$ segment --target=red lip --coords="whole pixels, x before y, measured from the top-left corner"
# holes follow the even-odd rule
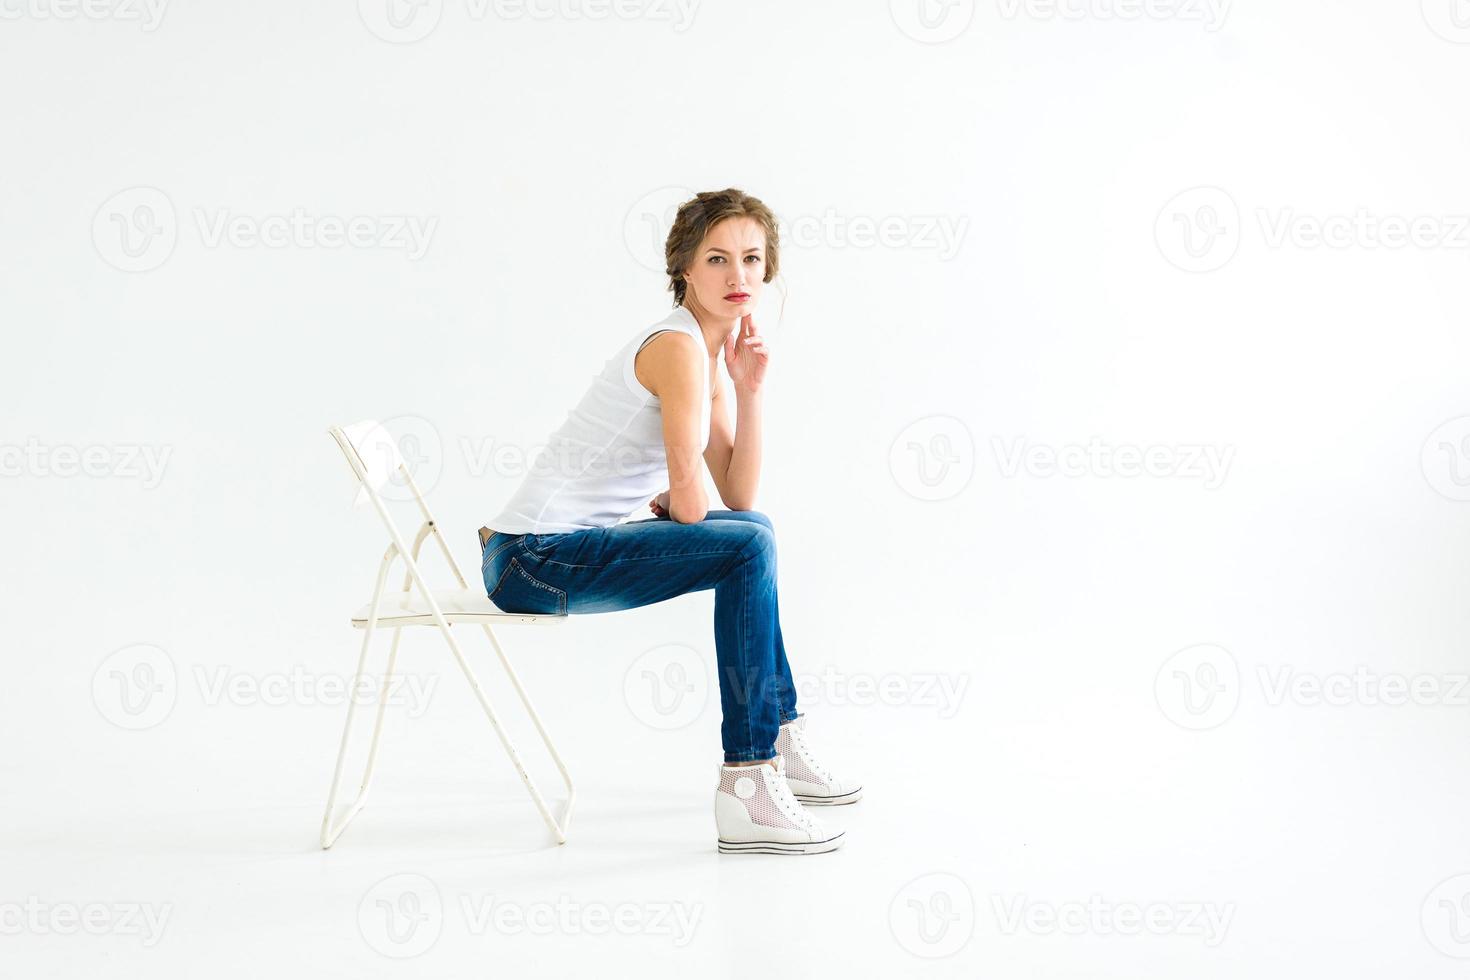
[[[734,293],[730,294],[727,294],[724,298],[731,301],[740,302],[749,299],[749,294],[743,293]]]

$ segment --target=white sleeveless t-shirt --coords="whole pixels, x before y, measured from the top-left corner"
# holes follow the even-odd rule
[[[552,433],[503,510],[487,526],[507,534],[568,532],[617,524],[669,487],[660,400],[638,381],[633,366],[637,353],[657,333],[675,329],[689,334],[705,349],[704,339],[694,315],[681,305],[659,322],[643,328],[607,361],[560,427]],[[711,408],[708,371],[702,366],[701,452],[708,445]]]

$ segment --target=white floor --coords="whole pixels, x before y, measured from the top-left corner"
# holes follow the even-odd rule
[[[431,632],[410,635],[400,663],[421,687],[390,710],[373,798],[330,852],[315,843],[344,706],[309,685],[333,673],[297,674],[287,704],[265,703],[251,685],[293,675],[285,658],[277,678],[169,654],[175,679],[154,684],[173,709],[141,731],[119,727],[117,701],[76,699],[96,666],[31,662],[16,680],[35,696],[9,702],[25,746],[5,759],[3,975],[9,977],[485,976],[747,975],[779,965],[784,974],[1004,977],[1460,976],[1467,951],[1449,916],[1465,891],[1464,855],[1463,708],[1271,703],[1253,665],[1239,656],[1238,707],[1221,725],[1195,732],[1174,723],[1155,691],[1156,670],[1101,643],[1096,657],[1125,664],[1111,682],[1073,658],[1069,675],[1047,669],[1045,655],[1068,644],[1068,630],[938,657],[910,650],[909,671],[870,671],[888,692],[863,694],[863,649],[853,651],[848,687],[800,663],[814,735],[835,765],[862,773],[866,799],[825,813],[849,835],[841,851],[807,858],[716,854],[711,799],[718,741],[715,693],[695,666],[685,687],[710,700],[681,727],[665,731],[632,692],[650,664],[646,635],[661,627],[674,657],[713,652],[699,635],[712,599],[704,593],[651,609],[503,633],[575,773],[580,798],[567,845],[555,847]],[[353,631],[327,631],[310,667],[353,662]],[[464,634],[499,705],[510,708],[478,635]],[[548,791],[556,784],[544,757],[528,755]],[[793,612],[788,633],[808,635],[807,617]]]

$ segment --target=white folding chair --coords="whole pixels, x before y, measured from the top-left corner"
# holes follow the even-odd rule
[[[359,794],[339,823],[332,822],[357,700],[349,697],[347,716],[320,835],[321,846],[328,849],[365,804],[371,782],[400,635],[404,626],[434,626],[438,627],[535,804],[559,844],[565,843],[575,793],[571,778],[491,627],[493,623],[542,624],[564,622],[567,617],[504,613],[492,604],[481,587],[469,589],[391,435],[372,419],[328,430],[347,458],[358,483],[357,504],[369,500],[390,533],[390,543],[379,569],[371,601],[352,616],[352,625],[364,632],[353,691],[361,684],[372,637],[378,626],[392,627],[393,635],[386,669],[379,691],[376,720]],[[566,787],[567,797],[560,821],[554,818],[459,646],[450,627],[458,623],[475,623],[482,626],[515,690],[558,769]],[[424,519],[410,548],[406,546],[379,492],[394,476],[401,476]],[[418,562],[421,544],[431,534],[438,542],[460,588],[432,591],[421,574]],[[387,576],[394,559],[402,559],[406,572],[401,592],[384,592]]]

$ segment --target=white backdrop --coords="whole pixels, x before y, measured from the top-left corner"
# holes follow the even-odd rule
[[[1249,3],[1224,0],[900,0],[850,3],[368,1],[325,4],[0,0],[0,310],[5,350],[0,419],[5,684],[0,685],[0,972],[13,976],[370,975],[792,971],[1005,977],[1459,976],[1470,950],[1470,841],[1465,833],[1470,432],[1465,291],[1470,250],[1463,95],[1470,77],[1470,12],[1460,0]],[[359,640],[346,618],[366,597],[386,539],[352,492],[327,426],[376,416],[400,436],[461,565],[476,580],[474,530],[500,509],[530,455],[616,348],[668,309],[660,246],[674,205],[695,191],[734,186],[760,197],[781,216],[787,303],[770,287],[756,321],[772,343],[760,505],[778,530],[783,628],[818,744],[868,786],[865,801],[833,816],[849,843],[820,860],[719,858],[709,806],[719,745],[710,594],[503,635],[579,783],[570,844],[553,848],[436,636],[407,637],[372,802],[331,852],[315,845]],[[493,696],[510,708],[480,636],[464,634]]]

